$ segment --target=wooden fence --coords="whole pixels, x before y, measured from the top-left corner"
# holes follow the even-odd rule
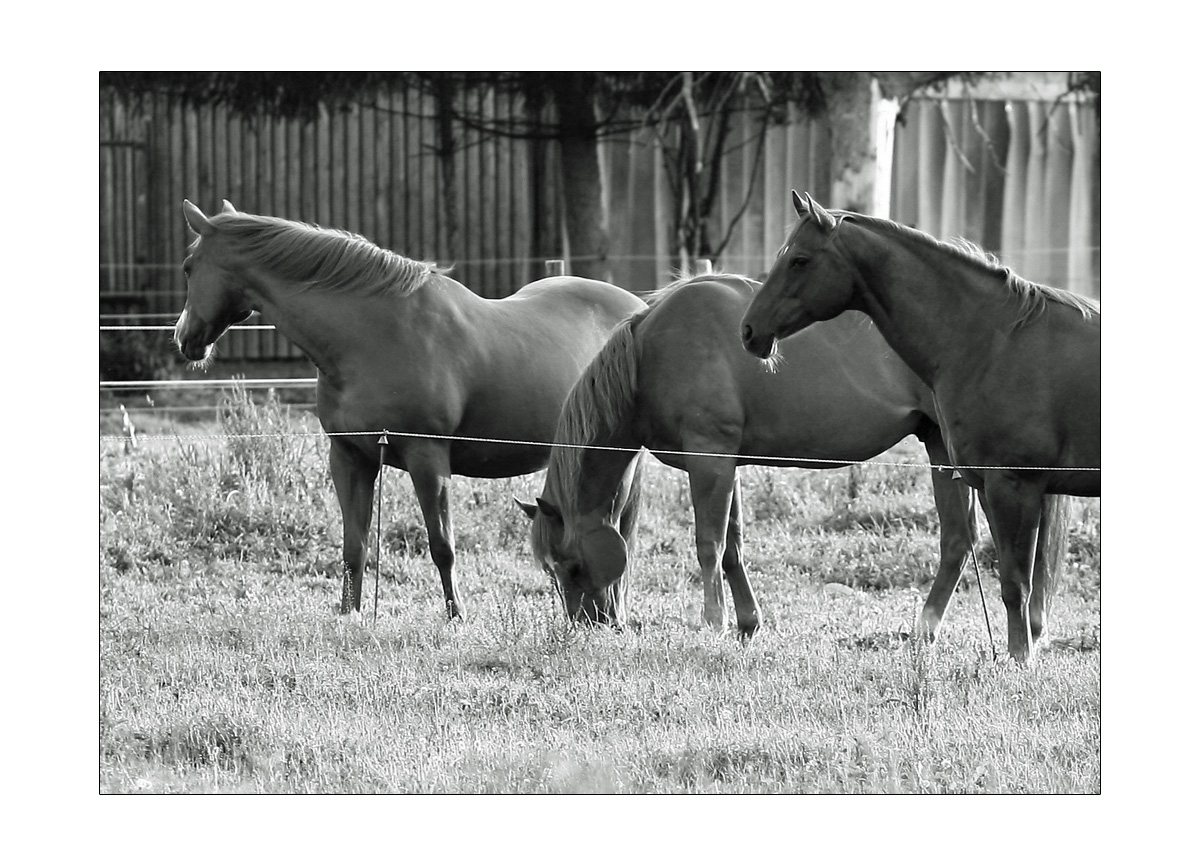
[[[179,208],[184,197],[211,211],[228,198],[237,208],[352,230],[409,257],[455,265],[454,277],[486,297],[502,297],[542,274],[543,260],[566,255],[555,143],[492,138],[457,124],[452,130],[453,156],[447,160],[430,96],[398,90],[343,112],[323,112],[315,121],[246,119],[219,108],[185,108],[164,98],[148,100],[139,111],[103,92],[100,101],[100,312],[146,314],[163,322],[182,310],[186,289],[179,267],[191,238]],[[1099,131],[1090,105],[941,99],[913,101],[895,135],[891,217],[941,237],[963,236],[1000,255],[1006,264],[1032,279],[1099,297]],[[759,275],[769,267],[793,220],[789,189],[808,190],[823,203],[830,200],[830,135],[825,125],[798,117],[770,131],[760,170],[753,171],[755,120],[745,116],[728,157],[716,224],[721,227],[745,205],[744,213],[716,264],[719,270]],[[614,282],[639,292],[657,288],[672,279],[671,198],[660,152],[651,135],[644,134],[602,146],[602,172],[609,209],[610,253]],[[284,360],[303,356],[277,331],[241,331],[224,337],[222,358]],[[521,116],[526,109],[518,96],[480,92],[466,108],[496,120]],[[442,170],[453,164],[455,200],[447,200]]]

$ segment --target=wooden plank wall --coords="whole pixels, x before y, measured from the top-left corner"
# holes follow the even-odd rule
[[[1099,126],[1094,105],[1088,103],[996,100],[924,99],[911,102],[896,133],[892,196],[892,218],[944,239],[963,237],[998,255],[1003,263],[1028,279],[1100,299]]]
[[[179,268],[191,238],[179,208],[185,197],[208,212],[218,211],[226,198],[239,209],[354,231],[405,256],[453,266],[453,276],[485,297],[503,297],[542,274],[544,259],[562,256],[554,144],[485,138],[481,133],[456,127],[453,161],[457,182],[458,249],[451,249],[444,218],[433,98],[414,91],[397,91],[343,112],[324,112],[314,121],[244,118],[219,107],[186,108],[165,98],[148,100],[140,111],[100,94],[100,275],[101,313],[138,312],[155,315],[157,323],[174,318],[182,308],[187,290]],[[242,331],[229,333],[222,341],[221,357],[275,360],[303,357],[279,332]],[[523,109],[517,97],[494,93],[471,96],[471,109],[489,118],[518,115]],[[134,310],[127,295],[140,299]]]
[[[184,197],[212,212],[227,198],[239,209],[347,229],[410,257],[454,265],[453,276],[485,297],[503,297],[543,274],[543,260],[565,256],[556,148],[552,142],[491,139],[456,124],[454,162],[457,184],[458,244],[452,249],[445,220],[433,99],[415,91],[395,91],[344,112],[322,113],[315,121],[244,119],[219,108],[186,109],[165,99],[149,101],[142,112],[100,95],[100,312],[141,312],[172,322],[184,305],[185,287],[179,268],[191,237],[179,209]],[[943,238],[964,237],[999,255],[1003,262],[1030,279],[1099,297],[1099,129],[1092,105],[944,99],[911,101],[896,132],[891,217]],[[830,200],[830,140],[827,126],[794,115],[787,125],[771,130],[758,176],[752,176],[756,123],[741,117],[724,170],[717,229],[750,200],[715,269],[760,276],[768,269],[794,220],[789,192],[794,188]],[[636,291],[650,291],[674,279],[670,195],[657,146],[649,133],[602,145],[602,171],[609,208],[610,252],[614,282]],[[223,339],[222,358],[280,360],[303,357],[279,332],[242,330]],[[518,117],[524,108],[517,97],[496,93],[472,94],[470,109],[490,118]]]

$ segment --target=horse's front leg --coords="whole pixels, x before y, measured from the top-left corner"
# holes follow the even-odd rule
[[[427,529],[431,557],[439,572],[443,588],[447,614],[450,619],[461,619],[466,613],[458,593],[453,572],[455,557],[453,532],[449,496],[449,485],[451,470],[448,444],[438,441],[418,441],[413,442],[406,450],[405,462],[411,477]]]
[[[1034,651],[1029,612],[1033,572],[1041,517],[1042,501],[1041,486],[1012,472],[994,471],[988,473],[985,483],[985,493],[988,503],[987,514],[997,552],[1002,597],[1007,613],[1009,654],[1019,663],[1031,662]]]
[[[917,628],[918,635],[931,642],[935,640],[948,605],[961,578],[961,574],[977,538],[975,507],[975,496],[965,482],[953,479],[953,470],[932,469],[931,473],[935,504],[939,519],[940,541],[940,562],[934,581],[922,610]],[[927,435],[925,444],[931,463],[944,466],[950,462],[949,455],[942,441],[940,433]]]
[[[704,592],[703,618],[708,625],[719,631],[724,631],[727,626],[726,617],[727,608],[722,570],[727,540],[727,532],[733,492],[736,481],[736,461],[732,458],[688,457],[687,464],[695,521],[695,539]],[[735,584],[735,603],[743,593],[741,587]],[[707,450],[685,444],[687,450]],[[741,576],[744,584],[744,570]]]
[[[372,499],[378,471],[378,463],[367,457],[345,438],[333,437],[330,448],[330,469],[343,517],[343,584],[340,608],[341,615],[361,609],[362,580],[367,558],[367,541],[372,513]]]

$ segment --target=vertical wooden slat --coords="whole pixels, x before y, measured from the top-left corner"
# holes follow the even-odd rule
[[[497,260],[502,254],[498,241],[501,231],[497,182],[497,152],[501,144],[500,140],[479,134],[481,139],[481,177],[483,189],[482,209],[487,229],[483,251],[486,261],[485,283],[492,297],[505,297],[512,291],[503,284],[500,265]],[[486,124],[493,124],[496,119],[496,97],[492,88],[481,91],[480,108]]]
[[[406,256],[411,256],[411,250],[407,238],[407,208],[408,188],[407,153],[408,129],[411,122],[405,115],[396,115],[403,110],[403,94],[390,89],[388,94],[389,118],[389,136],[391,160],[390,171],[391,180],[387,193],[389,210],[391,214],[391,239],[390,248]]]
[[[1004,103],[997,100],[982,102],[980,122],[984,132],[985,144],[982,153],[983,189],[982,228],[980,242],[988,251],[997,251],[1001,248],[1004,205],[1005,168],[1009,143],[1009,136]]]
[[[738,191],[742,196],[749,192],[749,203],[743,217],[745,266],[739,272],[756,275],[762,271],[764,262],[762,252],[764,233],[764,198],[761,182],[755,183],[755,156],[758,146],[757,138],[760,132],[760,121],[748,112],[742,114],[742,139],[745,143],[745,156]]]
[[[786,157],[785,176],[783,187],[774,191],[772,197],[767,200],[767,207],[773,207],[779,212],[783,231],[778,243],[767,250],[769,257],[773,258],[789,233],[795,218],[795,213],[791,200],[791,190],[802,193],[808,190],[808,151],[811,145],[809,125],[796,106],[788,106],[788,122],[786,126]],[[723,258],[720,264],[724,265]]]
[[[524,285],[519,264],[515,259],[520,249],[517,216],[516,190],[521,188],[518,184],[517,146],[515,141],[509,140],[503,150],[504,158],[498,167],[498,177],[504,185],[504,205],[502,222],[506,229],[504,240],[504,249],[510,260],[506,273],[506,280],[510,292],[514,292]],[[516,95],[510,91],[505,98],[504,119],[511,124],[516,118]]]
[[[319,225],[326,227],[331,226],[332,214],[332,147],[334,132],[329,112],[321,106],[315,133],[316,145],[316,200],[316,220]]]
[[[1009,145],[1005,163],[1006,171],[1004,190],[1002,228],[1000,254],[1003,261],[1016,272],[1023,275],[1027,274],[1029,265],[1026,253],[1024,224],[1030,142],[1029,137],[1029,116],[1023,104],[1010,101],[1004,106],[1009,129]]]
[[[786,215],[788,206],[782,203],[791,201],[786,178],[788,163],[788,136],[786,127],[781,125],[769,129],[764,158],[762,185],[763,193],[763,235],[760,245],[762,254],[756,266],[748,272],[748,276],[755,277],[769,269],[773,261],[774,253],[785,240]]]
[[[1046,234],[1044,228],[1044,182],[1047,130],[1045,124],[1044,105],[1036,102],[1028,102],[1025,107],[1028,114],[1030,138],[1028,165],[1026,176],[1026,188],[1023,243],[1028,270],[1023,276],[1038,282],[1045,282],[1047,274],[1045,263]]]
[[[986,180],[987,168],[991,158],[987,151],[986,137],[981,130],[979,118],[982,110],[979,102],[975,99],[961,100],[963,115],[960,129],[961,145],[967,162],[961,177],[963,183],[961,204],[962,212],[962,223],[959,235],[982,247],[985,232]]]
[[[943,100],[942,107],[946,133],[951,138],[943,161],[941,211],[941,226],[933,233],[938,237],[946,239],[962,235],[964,230],[965,174],[964,156],[962,152],[964,113],[962,103],[956,100]]]
[[[1094,164],[1097,160],[1096,145],[1096,119],[1094,105],[1072,103],[1070,107],[1074,140],[1074,154],[1071,183],[1071,206],[1070,257],[1067,289],[1099,299],[1100,288],[1093,247],[1094,227],[1094,193],[1092,184]]]
[[[373,204],[375,181],[373,160],[374,156],[374,108],[367,104],[360,104],[357,109],[358,151],[358,169],[355,190],[356,203],[358,214],[359,232],[373,242],[377,242],[378,235]]]
[[[918,166],[916,161],[918,128],[914,122],[915,114],[911,106],[904,123],[897,122],[894,141],[892,174],[891,209],[889,216],[892,220],[904,225],[915,226],[918,213]]]
[[[1048,113],[1049,127],[1046,146],[1047,153],[1045,189],[1045,237],[1048,250],[1047,275],[1044,282],[1057,287],[1065,287],[1068,281],[1069,261],[1072,160],[1073,148],[1071,124],[1067,104],[1057,104]]]
[[[370,204],[374,214],[376,242],[385,248],[393,249],[391,218],[388,208],[388,191],[391,185],[391,164],[389,131],[391,119],[390,113],[384,109],[383,94],[375,96],[373,115],[372,137],[373,141],[373,179],[369,194]]]
[[[919,169],[919,196],[917,228],[935,235],[941,232],[942,208],[943,164],[946,150],[940,101],[929,100],[920,102],[918,171]]]
[[[114,257],[112,246],[112,228],[114,224],[115,204],[112,179],[112,147],[107,143],[113,139],[111,122],[112,110],[112,101],[101,98],[99,128],[100,135],[99,162],[100,218],[99,235],[100,257],[100,292],[105,293],[113,291],[112,276]]]
[[[168,174],[170,190],[168,204],[171,217],[168,222],[170,230],[167,234],[170,241],[166,258],[172,263],[181,265],[186,255],[186,248],[190,241],[187,226],[181,212],[182,201],[187,197],[186,164],[184,157],[185,141],[185,109],[178,100],[170,99],[168,103],[169,113],[168,117],[171,128],[169,146],[169,165]],[[186,300],[186,282],[180,269],[172,269],[172,280],[179,294],[178,308],[181,312]]]
[[[530,178],[529,149],[525,142],[513,141],[510,148],[513,170],[509,185],[511,200],[510,219],[513,230],[510,250],[515,259],[513,283],[514,287],[522,286],[535,279],[529,267],[529,254],[532,242],[532,221],[528,194]],[[524,101],[514,96],[510,101],[510,117],[515,120],[525,115]]]
[[[437,133],[433,98],[419,93],[418,100],[423,118],[421,122],[416,157],[416,162],[420,175],[420,197],[415,201],[414,222],[419,231],[419,243],[424,252],[422,257],[442,261],[443,265],[449,263],[449,256],[441,246],[440,205],[437,160],[435,152]]]

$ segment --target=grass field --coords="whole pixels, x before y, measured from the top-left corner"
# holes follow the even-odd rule
[[[136,451],[102,438],[100,461],[100,788],[101,792],[1100,792],[1100,502],[1077,500],[1068,564],[1053,608],[1050,642],[1031,670],[1004,661],[1004,615],[987,542],[980,553],[988,615],[1001,661],[994,661],[973,573],[954,598],[936,649],[907,640],[936,566],[938,524],[927,471],[900,465],[823,471],[744,468],[747,559],[767,624],[749,644],[703,629],[686,476],[651,460],[631,601],[632,626],[622,632],[567,626],[550,585],[528,554],[527,520],[511,501],[539,493],[541,476],[495,481],[456,478],[452,487],[459,575],[469,615],[461,624],[444,622],[441,593],[408,477],[391,469],[384,476],[382,549],[376,621],[374,556],[368,568],[362,615],[339,617],[341,523],[316,418],[238,396],[217,428],[190,427],[175,438],[144,437]],[[887,458],[919,464],[926,457],[915,441],[904,441]]]

